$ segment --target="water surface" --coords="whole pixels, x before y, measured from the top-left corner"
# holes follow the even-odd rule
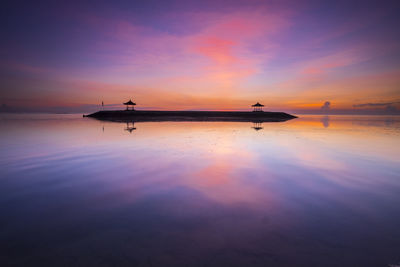
[[[287,122],[258,124],[238,122],[150,122],[129,124],[99,121],[74,115],[4,115],[0,116],[0,266],[277,266],[388,266],[400,263],[400,117],[364,116],[304,116]]]

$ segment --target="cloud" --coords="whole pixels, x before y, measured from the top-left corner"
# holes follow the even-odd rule
[[[397,104],[400,104],[400,100],[399,102],[394,102],[378,103],[372,103],[356,104],[352,106],[355,108],[372,107],[386,107]]]
[[[330,101],[327,101],[321,106],[321,110],[328,111],[330,110],[330,105],[331,105]]]
[[[337,69],[345,67],[362,62],[372,57],[371,55],[360,52],[367,49],[360,49],[359,45],[352,48],[350,48],[346,51],[340,51],[333,53],[329,55],[325,55],[315,59],[307,60],[301,63],[303,65],[303,69],[301,70],[301,74],[310,75],[319,75],[324,74],[335,69]]]
[[[219,96],[236,92],[238,87],[256,74],[263,72],[263,67],[279,46],[275,37],[280,36],[290,25],[288,15],[283,12],[278,14],[270,11],[241,10],[222,14],[218,12],[198,12],[178,15],[176,19],[185,25],[186,30],[183,35],[148,25],[141,25],[134,21],[122,19],[113,19],[106,23],[102,21],[100,25],[94,24],[94,29],[101,38],[95,43],[92,54],[101,64],[87,71],[103,81],[116,80],[127,84],[144,85],[151,87],[167,87],[175,91],[211,93]]]
[[[357,104],[353,105],[353,108],[359,108],[355,110],[370,110],[375,111],[386,114],[398,114],[400,111],[399,107],[400,103],[400,101],[394,101],[392,102],[375,103],[371,103]]]

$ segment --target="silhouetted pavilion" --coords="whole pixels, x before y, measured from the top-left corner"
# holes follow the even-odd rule
[[[126,110],[129,110],[130,107],[132,111],[133,109],[134,111],[134,105],[136,105],[136,103],[132,102],[131,98],[128,102],[122,103],[127,106]]]
[[[255,104],[251,106],[255,109],[252,111],[257,112],[261,112],[263,111],[262,108],[263,107],[265,106],[263,105],[258,102]]]

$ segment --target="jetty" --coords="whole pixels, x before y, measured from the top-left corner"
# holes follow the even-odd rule
[[[134,107],[135,103],[130,100],[124,103],[127,107],[125,110],[106,110],[100,111],[87,115],[82,116],[94,118],[101,120],[123,122],[136,121],[134,122],[157,121],[226,121],[259,122],[281,122],[296,118],[296,116],[282,112],[270,112],[261,110],[264,105],[257,102],[253,107],[254,111],[168,111],[146,110],[135,110]]]

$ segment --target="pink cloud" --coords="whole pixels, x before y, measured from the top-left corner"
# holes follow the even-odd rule
[[[257,12],[253,10],[226,14],[208,13],[198,13],[191,16],[194,21],[205,21],[203,25],[195,30],[184,35],[176,35],[160,31],[153,28],[137,26],[127,21],[114,21],[112,27],[108,26],[104,33],[106,39],[97,45],[96,49],[105,60],[114,65],[110,71],[115,74],[127,77],[126,73],[132,73],[132,81],[142,80],[144,76],[136,77],[138,73],[152,72],[152,78],[144,84],[155,86],[166,79],[170,81],[184,80],[189,82],[185,85],[188,90],[192,88],[190,81],[196,82],[200,81],[199,86],[207,84],[206,90],[224,92],[229,89],[233,89],[246,78],[260,71],[261,65],[273,54],[272,50],[277,47],[276,41],[272,36],[289,25],[285,16],[263,12]],[[190,21],[187,21],[187,28],[191,28]],[[260,46],[253,47],[256,41]],[[182,84],[177,83],[176,87],[182,87]]]
[[[199,45],[195,50],[197,52],[208,57],[217,63],[222,65],[235,63],[238,59],[232,55],[232,48],[235,44],[233,41],[220,39],[216,37],[209,37],[202,40],[198,41]]]
[[[328,71],[331,70],[342,67],[350,66],[350,65],[359,63],[369,58],[369,56],[363,55],[356,49],[352,49],[346,51],[335,53],[325,56],[303,63],[304,66],[300,73],[307,74],[323,74]]]

